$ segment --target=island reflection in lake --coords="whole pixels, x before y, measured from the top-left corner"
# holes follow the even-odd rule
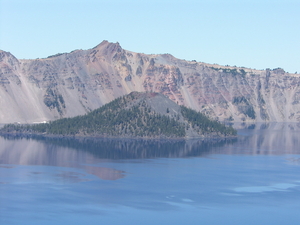
[[[31,224],[35,223],[50,224],[65,223],[80,224],[84,222],[91,224],[129,224],[136,223],[151,224],[155,223],[176,224],[186,223],[191,224],[266,224],[299,224],[298,210],[300,205],[297,200],[300,196],[300,161],[299,128],[298,124],[255,124],[246,129],[240,129],[238,139],[227,140],[159,141],[102,139],[98,140],[82,139],[16,138],[6,137],[0,139],[0,224]]]

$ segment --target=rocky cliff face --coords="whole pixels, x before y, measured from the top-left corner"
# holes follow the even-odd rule
[[[93,49],[85,50],[76,50],[70,53],[59,54],[42,59],[28,60],[18,60],[10,53],[0,50],[0,123],[21,122],[40,122],[65,117],[70,117],[84,114],[103,105],[116,98],[134,91],[144,91],[159,92],[165,95],[175,102],[205,113],[220,120],[228,120],[237,122],[246,121],[300,121],[300,75],[287,73],[280,69],[256,70],[245,68],[214,65],[193,61],[180,60],[168,54],[158,55],[149,55],[131,52],[123,49],[118,43],[111,43],[104,41]]]

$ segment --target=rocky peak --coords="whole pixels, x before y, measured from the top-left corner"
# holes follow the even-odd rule
[[[97,45],[93,48],[91,49],[97,49],[103,47],[101,46],[105,46],[109,44],[110,43],[106,40],[104,40],[99,44]]]
[[[103,41],[98,45],[96,46],[91,50],[95,50],[102,53],[106,55],[118,52],[122,52],[123,50],[119,43],[118,42],[116,43],[112,43],[105,40]]]
[[[0,50],[0,64],[1,62],[0,66],[4,64],[8,65],[9,66],[17,66],[19,64],[19,60],[13,55],[9,52],[4,51]]]
[[[262,70],[208,64],[200,62],[181,60],[169,54],[156,55],[131,52],[123,49],[120,44],[103,41],[94,48],[87,50],[76,50],[69,53],[61,53],[45,59],[25,60],[19,60],[8,52],[0,51],[0,94],[1,98],[0,117],[0,123],[13,122],[35,122],[79,115],[84,114],[116,98],[134,91],[145,92],[158,92],[179,104],[187,106],[223,121],[249,122],[280,121],[300,121],[300,75],[286,73],[282,68]]]

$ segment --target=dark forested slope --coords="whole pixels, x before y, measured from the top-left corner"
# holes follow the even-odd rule
[[[201,137],[232,136],[236,135],[236,131],[232,127],[228,127],[216,121],[212,121],[205,115],[183,106],[178,105],[161,94],[155,93],[145,93],[133,92],[128,95],[118,98],[111,102],[85,115],[71,118],[66,118],[53,121],[49,123],[29,125],[12,124],[6,125],[1,130],[2,133],[28,133],[48,135],[52,135],[105,137],[148,138],[192,138]]]

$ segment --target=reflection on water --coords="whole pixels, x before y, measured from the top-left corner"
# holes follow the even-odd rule
[[[0,160],[1,168],[11,168],[11,165],[37,165],[78,168],[84,169],[88,173],[96,176],[102,179],[113,180],[119,179],[125,177],[125,172],[113,169],[90,165],[109,160],[143,159],[156,158],[169,158],[202,157],[211,154],[246,154],[257,155],[300,154],[300,143],[299,138],[300,132],[300,128],[299,124],[275,123],[277,124],[257,124],[247,125],[245,129],[240,129],[236,139],[219,140],[215,139],[211,140],[188,140],[190,141],[150,140],[118,139],[93,139],[83,138],[79,139],[69,138],[48,138],[36,136],[25,137],[15,136],[5,136],[0,139],[1,144],[0,149]],[[291,158],[286,161],[295,164],[299,164],[299,158]],[[72,178],[73,175],[68,175],[64,174],[63,176],[68,176]]]
[[[46,145],[48,150],[54,149],[58,146],[70,149],[74,149],[79,151],[78,154],[83,154],[82,152],[88,153],[97,158],[104,159],[134,159],[157,158],[172,158],[191,157],[195,157],[209,154],[214,149],[218,147],[222,147],[236,142],[236,139],[225,139],[201,140],[179,141],[146,140],[124,139],[93,139],[83,138],[79,139],[69,138],[48,138],[36,136],[26,137],[4,136],[5,139],[14,141],[19,140],[23,140],[23,145],[27,141],[32,142],[36,141],[37,144],[42,146]],[[50,150],[48,154],[53,154]],[[48,155],[47,158],[52,158]],[[40,152],[37,148],[36,151]],[[40,158],[44,160],[44,157]]]
[[[164,140],[146,140],[124,139],[95,139],[83,138],[79,139],[69,138],[48,138],[37,136],[24,137],[16,136],[4,136],[4,139],[12,141],[10,147],[5,147],[7,143],[1,146],[2,155],[5,149],[10,149],[15,147],[25,149],[22,153],[7,153],[11,151],[6,151],[6,160],[17,160],[19,164],[33,164],[37,163],[42,164],[54,164],[58,166],[65,165],[66,161],[70,164],[80,158],[86,158],[86,160],[99,159],[108,159],[112,160],[123,159],[169,158],[195,157],[204,156],[211,153],[234,154],[271,154],[298,154],[300,149],[294,146],[300,146],[300,124],[296,123],[259,123],[255,124],[235,124],[235,127],[241,128],[238,131],[238,137],[234,139],[217,139],[180,141]],[[68,149],[63,152],[56,152],[57,146]],[[76,157],[76,160],[65,160],[72,157]],[[39,151],[43,149],[47,151]]]
[[[250,125],[244,127],[246,128],[239,130],[238,142],[231,148],[226,149],[227,154],[247,154],[260,155],[258,154],[266,155],[289,154],[300,154],[300,123],[275,123],[261,124],[259,123]],[[243,150],[241,153],[241,148]]]
[[[0,165],[0,168],[13,168],[13,166],[8,166]]]
[[[58,173],[54,174],[54,177],[58,180],[63,180],[65,184],[66,183],[75,183],[89,181],[91,180],[87,179],[85,174],[76,172],[66,171],[59,171]],[[40,172],[30,172],[34,175],[46,175]]]
[[[95,166],[95,167],[84,165],[87,163],[98,163],[97,159],[90,154],[88,154],[84,151],[73,151],[75,150],[70,148],[64,147],[58,147],[53,144],[48,144],[47,142],[37,141],[33,139],[27,138],[11,138],[0,139],[1,146],[0,147],[0,160],[1,168],[14,168],[10,165],[47,166],[64,167],[78,168],[83,169],[88,173],[92,174],[102,179],[113,180],[119,179],[124,177],[124,171],[118,171],[114,169]],[[65,173],[57,176],[65,177],[65,179],[74,180],[74,175]]]
[[[300,165],[300,158],[296,157],[291,157],[293,158],[287,158],[286,160],[291,164],[296,165]]]
[[[96,176],[102,179],[109,180],[114,180],[123,178],[126,172],[98,166],[88,166],[109,160],[128,159],[135,159],[158,158],[162,157],[167,158],[193,157],[206,155],[215,148],[233,144],[236,140],[212,140],[178,141],[165,141],[143,140],[134,140],[96,139],[79,139],[57,138],[47,138],[35,136],[34,137],[4,136],[0,141],[2,143],[0,147],[0,164],[8,164],[1,167],[5,168],[8,165],[31,165],[65,167],[78,168],[83,169],[88,173]],[[62,173],[64,174],[57,175],[70,181],[75,180],[86,180],[78,177],[78,174]]]
[[[0,224],[80,224],[84,223],[93,224],[127,224],[137,223],[150,224],[202,224],[272,224],[276,225],[287,224],[298,224],[300,219],[298,215],[300,186],[299,124],[253,124],[239,130],[237,139],[227,140],[157,141],[135,140],[91,139],[55,139],[35,137],[0,137]]]
[[[99,167],[95,167],[87,166],[85,168],[86,172],[90,173],[91,174],[95,175],[100,178],[106,180],[114,180],[119,179],[125,177],[124,171],[115,170],[110,168]]]

